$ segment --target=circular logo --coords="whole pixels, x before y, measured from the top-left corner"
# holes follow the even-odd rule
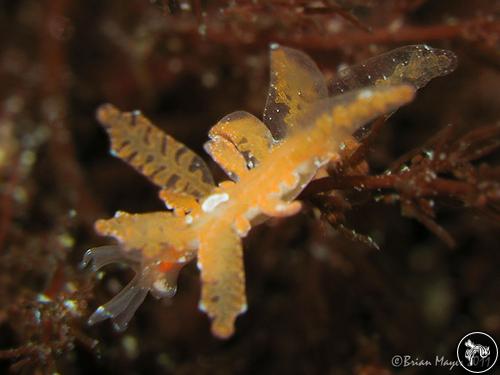
[[[472,373],[483,373],[493,368],[498,358],[498,348],[496,343],[490,335],[482,332],[472,332],[462,338],[457,347],[457,358],[461,366],[466,370]]]

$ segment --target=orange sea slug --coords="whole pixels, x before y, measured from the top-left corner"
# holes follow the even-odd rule
[[[199,307],[212,319],[212,333],[225,339],[233,334],[236,317],[247,309],[241,238],[245,237],[253,225],[271,217],[283,217],[295,214],[301,209],[301,203],[295,199],[320,169],[333,158],[338,158],[339,147],[359,128],[378,116],[391,112],[412,100],[416,90],[434,77],[448,73],[455,67],[456,58],[451,52],[420,45],[403,47],[373,58],[362,64],[340,70],[336,80],[328,85],[315,63],[304,53],[290,48],[271,45],[271,83],[262,121],[247,112],[235,112],[225,117],[210,130],[205,149],[232,180],[215,184],[209,169],[201,158],[182,144],[155,127],[138,111],[125,113],[108,104],[98,108],[97,117],[110,135],[112,153],[127,162],[161,188],[160,196],[169,210],[142,214],[119,212],[111,219],[97,221],[95,226],[98,233],[117,238],[119,245],[88,249],[83,260],[84,265],[91,263],[94,271],[110,263],[124,262],[135,268],[136,276],[117,296],[97,309],[89,319],[90,325],[111,317],[116,329],[123,330],[149,291],[158,298],[175,295],[178,273],[184,265],[196,258],[201,277],[202,291]]]

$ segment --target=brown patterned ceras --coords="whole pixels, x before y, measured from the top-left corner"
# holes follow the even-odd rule
[[[113,153],[127,162],[157,185],[177,191],[187,192],[199,198],[211,190],[214,185],[213,179],[204,161],[197,155],[184,145],[157,128],[137,111],[125,113],[119,111],[111,105],[102,105],[97,112],[97,119],[103,124],[111,139]],[[186,174],[186,170],[192,175],[199,175],[200,177],[189,178]],[[137,135],[133,137],[128,136],[127,132],[133,132]]]

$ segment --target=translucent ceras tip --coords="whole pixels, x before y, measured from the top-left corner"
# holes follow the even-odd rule
[[[89,318],[86,323],[91,326],[95,324],[104,320],[112,317],[110,313],[103,307],[105,306],[99,306],[95,311]]]
[[[82,270],[84,269],[92,262],[93,258],[93,250],[95,249],[90,249],[85,252],[85,253],[82,260],[79,264],[79,269]],[[93,268],[95,267],[92,267],[92,271],[97,271]]]
[[[431,48],[433,53],[436,58],[437,56],[439,63],[440,61],[439,68],[439,75],[446,75],[454,71],[458,64],[458,59],[455,53],[449,50]]]
[[[90,317],[87,322],[89,325],[93,325],[107,319],[112,319],[114,329],[117,331],[122,331],[126,329],[130,320],[144,300],[150,288],[139,286],[140,278],[136,277],[117,295],[107,303],[99,307]]]
[[[120,246],[114,245],[104,246],[89,249],[86,251],[82,260],[79,265],[80,269],[84,269],[91,263],[91,269],[94,273],[106,265],[114,263],[124,263],[133,265],[139,262],[140,258],[136,252],[132,251],[124,251]]]

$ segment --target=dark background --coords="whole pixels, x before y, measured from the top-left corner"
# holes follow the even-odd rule
[[[308,52],[330,78],[341,63],[354,63],[403,45],[424,43],[456,52],[460,64],[453,74],[436,79],[418,93],[416,100],[388,120],[367,154],[372,173],[380,173],[405,152],[422,145],[447,125],[454,125],[454,140],[474,129],[498,126],[500,72],[498,7],[494,1],[417,0],[409,1],[153,1],[143,0],[117,1],[20,0],[0,2],[0,350],[0,370],[27,373],[121,373],[232,374],[236,373],[389,374],[399,371],[391,366],[391,356],[400,354],[433,361],[436,354],[455,361],[456,345],[465,334],[478,329],[500,339],[499,176],[495,152],[470,164],[475,171],[488,164],[490,193],[461,199],[441,193],[435,204],[436,221],[452,236],[457,246],[451,248],[419,221],[404,216],[399,204],[375,203],[377,191],[345,212],[344,224],[372,237],[380,247],[380,252],[340,234],[327,221],[318,219],[323,207],[312,204],[296,217],[271,221],[254,229],[244,243],[249,312],[238,318],[235,336],[224,342],[211,336],[207,317],[197,309],[200,275],[193,264],[182,271],[177,295],[170,303],[147,298],[124,334],[114,333],[108,321],[90,328],[84,323],[92,310],[109,299],[132,276],[129,269],[110,266],[98,281],[91,273],[77,269],[85,249],[113,242],[94,233],[93,221],[113,215],[114,211],[145,212],[164,209],[154,186],[131,168],[108,154],[108,139],[94,117],[97,106],[108,101],[125,110],[140,109],[160,127],[208,159],[201,149],[209,128],[227,113],[242,109],[261,116],[268,86],[268,44],[275,41]],[[401,373],[445,373],[448,369],[411,367]],[[218,182],[225,177],[219,168],[209,162]],[[479,192],[481,180],[471,178],[466,182]],[[496,147],[500,142],[498,130],[488,141]],[[443,178],[458,178],[450,173]]]

